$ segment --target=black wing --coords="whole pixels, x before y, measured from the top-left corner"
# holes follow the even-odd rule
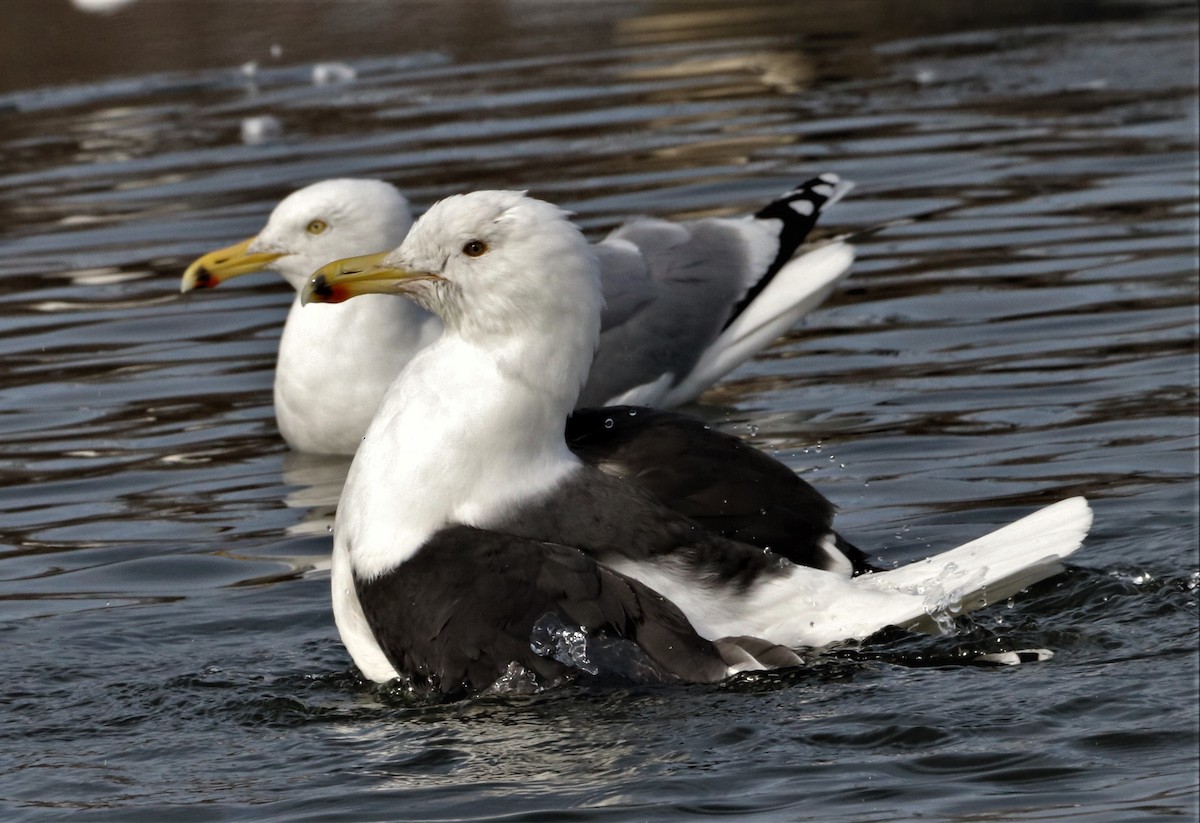
[[[850,561],[855,574],[875,570],[864,553],[832,531],[835,506],[783,464],[730,435],[713,430],[703,421],[677,413],[647,408],[609,407],[576,411],[566,422],[566,438],[571,449],[586,463],[638,487],[669,508],[722,537],[768,549],[797,564],[826,569],[832,567],[822,541],[832,533],[838,550]]]
[[[370,581],[355,580],[358,598],[375,638],[394,667],[417,689],[457,698],[486,690],[507,673],[540,688],[551,686],[584,672],[649,681],[711,682],[726,676],[728,669],[715,645],[697,635],[677,607],[640,583],[605,568],[577,549],[464,526],[453,526],[432,535],[415,556],[387,574]]]

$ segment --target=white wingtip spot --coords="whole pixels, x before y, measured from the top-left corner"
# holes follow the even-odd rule
[[[840,176],[835,173],[824,173],[819,175],[818,179],[833,186],[838,185],[841,181]]]
[[[826,558],[823,566],[824,570],[850,577],[853,575],[853,563],[846,555],[837,548],[835,535],[831,532],[823,535],[818,544],[820,549],[825,553]]]
[[[1054,653],[1047,649],[1023,649],[1013,651],[979,655],[974,658],[974,662],[997,665],[1014,666],[1034,662],[1043,662],[1054,658]]]
[[[811,187],[811,191],[815,194],[824,197],[829,197],[833,195],[834,191],[833,186],[826,184],[819,184]]]
[[[796,200],[789,203],[789,207],[798,214],[804,216],[811,216],[814,211],[814,205],[811,201],[805,200]]]

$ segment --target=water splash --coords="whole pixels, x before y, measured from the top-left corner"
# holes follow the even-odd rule
[[[540,693],[544,689],[535,674],[513,660],[508,665],[503,673],[487,691],[499,695],[528,695]]]
[[[955,620],[964,613],[987,603],[967,603],[966,599],[971,593],[981,588],[988,572],[986,567],[967,572],[951,561],[932,580],[913,586],[909,591],[923,597],[923,607],[940,634],[949,635],[956,633]],[[976,595],[983,600],[986,595]]]
[[[561,617],[554,613],[543,614],[535,623],[531,633],[530,642],[531,649],[540,656],[555,660],[564,665],[595,675],[599,673],[599,668],[588,656],[588,637],[583,627],[570,625],[563,621]]]

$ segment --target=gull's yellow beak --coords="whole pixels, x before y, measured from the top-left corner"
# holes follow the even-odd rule
[[[200,288],[214,288],[226,279],[258,271],[284,254],[273,252],[248,252],[250,245],[257,238],[250,238],[239,243],[203,255],[188,266],[181,280],[181,293]]]
[[[376,293],[402,295],[412,283],[443,279],[437,275],[429,272],[410,270],[383,263],[390,251],[376,254],[347,258],[330,263],[317,270],[308,281],[301,293],[301,303],[339,303],[362,294]]]

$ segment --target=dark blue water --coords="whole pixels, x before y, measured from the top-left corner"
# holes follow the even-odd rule
[[[1198,196],[1197,13],[1190,4],[1158,3],[512,3],[256,3],[144,0],[103,16],[37,0],[11,0],[0,37],[0,818],[407,820],[1122,820],[1198,817]],[[274,351],[289,293],[265,274],[205,294],[178,295],[178,275],[193,256],[254,233],[276,200],[297,186],[339,174],[391,179],[420,207],[463,188],[520,187],[569,207],[596,234],[633,215],[743,214],[806,176],[830,169],[859,183],[825,221],[829,232],[861,232],[856,273],[822,310],[706,396],[695,412],[773,452],[839,504],[841,531],[886,562],[904,562],[959,543],[1061,497],[1084,493],[1094,502],[1097,526],[1067,572],[934,638],[885,635],[799,670],[702,687],[567,690],[530,698],[428,706],[360,681],[335,635],[328,597],[329,517],[345,463],[290,455],[275,433],[270,399]],[[1053,661],[998,670],[953,664],[975,652],[1050,647]],[[279,135],[244,143],[243,121],[271,115]],[[354,69],[353,80],[318,85],[313,67],[335,62]]]

